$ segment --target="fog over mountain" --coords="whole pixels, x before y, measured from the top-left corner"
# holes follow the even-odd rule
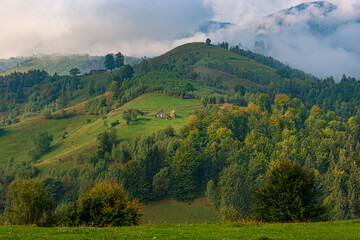
[[[332,76],[337,80],[341,79],[342,73],[360,78],[360,72],[359,66],[360,56],[360,46],[358,43],[360,40],[360,5],[357,1],[339,2],[330,3],[330,2],[317,1],[304,3],[261,17],[248,20],[240,21],[234,25],[229,26],[225,29],[221,29],[213,32],[210,35],[215,41],[228,40],[231,45],[241,43],[241,45],[266,55],[270,55],[294,67],[304,70],[322,78]],[[255,41],[264,41],[264,49],[254,48]]]
[[[103,55],[107,53],[120,51],[129,56],[141,57],[146,56],[150,57],[158,55],[184,43],[196,41],[204,41],[209,36],[213,43],[226,41],[233,45],[240,43],[249,49],[253,49],[255,41],[264,41],[265,48],[256,50],[267,55],[270,55],[294,67],[304,70],[322,78],[333,75],[338,81],[343,73],[360,78],[358,64],[360,57],[360,0],[329,0],[329,2],[313,2],[301,0],[255,0],[251,1],[239,0],[159,0],[150,2],[143,0],[80,0],[76,1],[66,0],[51,1],[43,0],[28,1],[24,0],[0,0],[0,32],[0,58],[7,58],[17,56],[27,56],[37,53],[88,53],[94,55]]]

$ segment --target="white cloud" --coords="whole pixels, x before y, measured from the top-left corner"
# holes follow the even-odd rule
[[[237,25],[225,30],[220,30],[219,32],[211,34],[211,38],[216,42],[228,41],[232,45],[240,43],[252,48],[256,40],[261,40],[272,43],[273,48],[266,53],[288,64],[292,67],[298,68],[322,78],[332,76],[339,80],[343,73],[360,78],[360,71],[358,65],[360,58],[360,49],[359,45],[360,37],[360,25],[358,21],[360,18],[360,0],[330,0],[329,2],[338,6],[334,11],[326,16],[321,16],[321,11],[313,7],[308,8],[306,12],[302,12],[301,15],[286,16],[286,24],[281,26],[276,25],[277,19],[266,18],[268,15],[275,13],[292,6],[311,1],[298,1],[276,0],[271,1],[259,0],[250,1],[240,0],[226,0],[222,1],[210,0],[204,1],[214,9],[215,19],[236,23]],[[315,15],[319,21],[320,26],[325,28],[330,27],[328,33],[323,35],[314,33],[305,22]],[[260,22],[265,28],[264,32],[256,30]]]
[[[107,53],[120,51],[127,55],[152,57],[163,53],[181,44],[193,41],[203,41],[209,36],[214,43],[227,41],[233,45],[241,43],[251,48],[256,40],[272,41],[274,47],[270,52],[273,56],[293,66],[323,77],[331,75],[338,77],[345,73],[360,77],[360,71],[357,66],[360,54],[360,24],[355,22],[344,24],[329,35],[321,37],[312,35],[304,24],[295,23],[300,19],[296,18],[288,19],[290,27],[282,29],[276,34],[269,34],[257,35],[253,32],[253,22],[262,21],[268,15],[298,4],[311,1],[305,0],[198,0],[90,0],[0,0],[0,58],[38,53],[87,53],[95,55],[103,55]],[[339,7],[330,17],[326,18],[326,22],[345,22],[360,16],[360,0],[328,0]],[[237,25],[220,30],[207,36],[196,32],[192,37],[180,38],[196,28],[198,24],[207,20],[213,20],[233,23]]]
[[[0,0],[0,33],[0,58],[38,53],[68,52],[102,54],[109,52],[121,51],[128,55],[142,56],[147,55],[155,55],[167,50],[172,46],[174,39],[190,29],[195,25],[212,17],[212,10],[204,5],[201,0],[156,0],[152,1],[138,0],[41,0],[28,1],[24,0]]]

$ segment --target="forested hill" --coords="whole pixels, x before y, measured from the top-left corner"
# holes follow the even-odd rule
[[[16,71],[19,72],[27,72],[30,70],[43,70],[47,72],[51,75],[56,73],[59,75],[68,75],[71,68],[77,68],[83,73],[88,73],[92,69],[104,69],[104,56],[91,56],[87,54],[80,55],[80,54],[59,55],[53,54],[55,55],[37,55],[29,57],[21,57],[6,59],[0,59],[0,75],[4,75],[9,74]],[[139,63],[141,60],[137,58],[125,56],[125,64],[133,65]]]
[[[330,110],[341,116],[345,119],[360,114],[359,110],[360,96],[358,93],[360,89],[360,82],[356,79],[352,77],[343,75],[341,81],[337,82],[330,76],[325,79],[319,79],[300,70],[294,69],[272,58],[241,49],[237,46],[230,47],[228,43],[224,42],[217,45],[208,45],[204,43],[192,43],[183,45],[159,57],[144,63],[140,65],[142,71],[167,70],[196,80],[199,85],[204,84],[208,86],[213,86],[219,89],[226,89],[228,94],[231,95],[231,91],[235,92],[244,91],[254,93],[265,92],[273,96],[278,93],[284,93],[293,98],[298,98],[304,103],[306,107],[310,108],[314,105],[318,105],[325,110]],[[205,97],[206,102],[213,103],[213,100]]]
[[[32,70],[27,73],[13,73],[0,78],[0,115],[2,119],[1,125],[8,125],[24,116],[29,117],[40,114],[45,108],[51,111],[56,111],[95,97],[107,90],[112,94],[113,103],[106,107],[110,109],[119,107],[146,92],[159,91],[173,96],[193,98],[201,100],[203,104],[217,104],[230,103],[244,106],[250,101],[254,101],[258,93],[268,93],[272,99],[277,93],[284,93],[293,98],[299,98],[309,110],[313,105],[319,105],[322,109],[333,111],[345,120],[352,116],[359,115],[360,94],[359,96],[360,83],[356,79],[344,76],[338,84],[330,77],[324,80],[320,80],[301,71],[293,69],[274,59],[243,50],[236,46],[231,47],[226,43],[215,45],[200,43],[191,43],[180,46],[165,54],[150,60],[144,60],[133,68],[127,65],[120,69],[109,73],[75,77],[54,75],[48,73],[44,71]]]

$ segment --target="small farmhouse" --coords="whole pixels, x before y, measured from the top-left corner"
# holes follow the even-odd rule
[[[155,118],[166,118],[169,116],[162,110],[160,110],[155,116]]]
[[[108,71],[105,69],[92,69],[91,71],[90,69],[90,74],[98,73],[102,73]]]

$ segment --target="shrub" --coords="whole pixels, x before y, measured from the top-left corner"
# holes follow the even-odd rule
[[[117,120],[111,123],[112,128],[113,127],[117,126],[119,124],[119,120]]]
[[[128,195],[124,189],[123,185],[115,183],[98,183],[86,194],[82,195],[78,201],[65,209],[62,215],[62,223],[69,226],[81,225],[92,226],[119,226],[138,225],[141,217],[141,206],[137,200],[130,200]]]

